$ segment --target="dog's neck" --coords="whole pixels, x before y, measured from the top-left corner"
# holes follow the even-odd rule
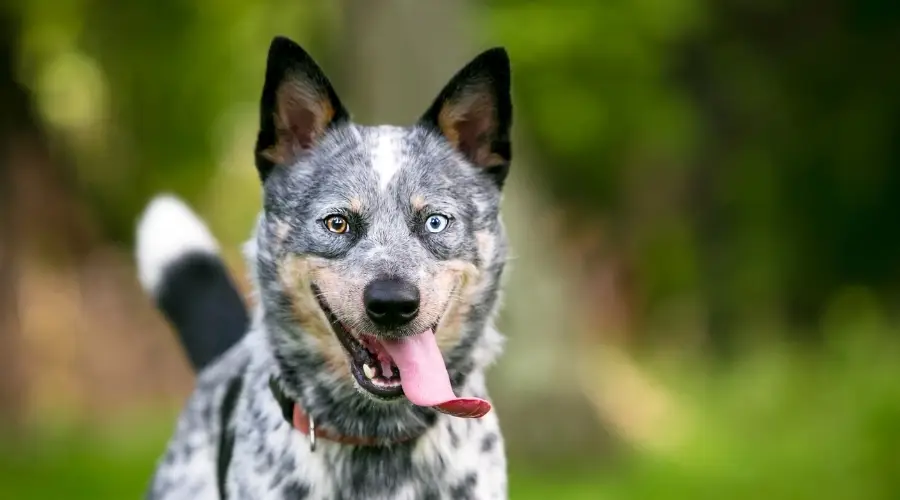
[[[317,441],[324,440],[355,446],[382,446],[402,443],[411,441],[421,436],[421,434],[412,434],[393,440],[387,440],[377,436],[350,436],[337,433],[326,427],[322,427],[317,425],[311,415],[307,414],[302,405],[285,394],[277,377],[271,376],[269,382],[270,391],[281,409],[282,416],[288,424],[296,430],[307,436],[312,451],[315,451]]]

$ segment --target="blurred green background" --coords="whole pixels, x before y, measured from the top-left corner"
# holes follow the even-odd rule
[[[188,199],[211,224],[237,277],[246,274],[240,253],[260,201],[251,155],[267,45],[274,34],[289,34],[316,56],[359,122],[411,123],[456,69],[485,47],[504,44],[512,55],[516,112],[514,168],[504,204],[514,251],[501,325],[508,337],[506,354],[490,374],[492,393],[507,436],[513,499],[900,499],[900,141],[900,3],[888,0],[571,0],[419,1],[3,0],[0,14],[0,499],[139,498],[192,384],[192,374],[171,332],[138,287],[131,252],[135,217],[153,193],[170,190]]]

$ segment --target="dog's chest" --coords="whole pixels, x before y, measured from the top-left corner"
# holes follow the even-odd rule
[[[505,461],[496,418],[491,414],[480,420],[443,419],[430,431],[414,443],[402,444],[390,448],[352,447],[320,440],[314,453],[310,451],[308,437],[293,429],[279,415],[263,419],[264,425],[255,425],[246,429],[237,428],[233,460],[228,473],[229,498],[290,499],[304,498],[313,499],[489,499],[506,497]]]

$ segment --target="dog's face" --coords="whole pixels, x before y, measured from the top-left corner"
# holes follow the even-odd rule
[[[492,314],[507,247],[498,214],[502,187],[510,161],[509,127],[511,122],[508,60],[503,49],[493,49],[477,57],[453,78],[419,121],[412,127],[354,125],[322,71],[298,45],[279,37],[271,45],[261,107],[261,124],[256,150],[257,165],[264,187],[264,207],[257,238],[257,275],[272,343],[283,372],[305,391],[325,387],[331,398],[349,397],[353,389],[379,401],[402,400],[402,395],[421,406],[430,406],[428,399],[439,390],[442,376],[458,384],[475,365],[480,334]]]

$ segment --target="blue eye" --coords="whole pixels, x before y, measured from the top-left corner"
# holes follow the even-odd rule
[[[437,214],[433,214],[428,216],[426,220],[426,229],[431,233],[437,233],[441,232],[446,229],[449,223],[449,219],[445,216]]]

